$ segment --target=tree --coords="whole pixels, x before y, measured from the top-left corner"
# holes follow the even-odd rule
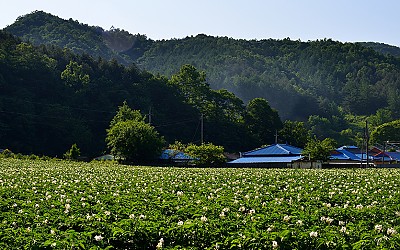
[[[378,126],[391,121],[393,120],[391,111],[387,109],[378,109],[375,115],[371,115],[368,119],[370,122],[371,126]]]
[[[268,144],[273,143],[276,131],[281,129],[283,125],[280,119],[278,112],[270,107],[269,103],[263,98],[256,98],[251,100],[247,106],[245,116],[244,114],[244,119],[249,131],[255,138],[259,143],[259,145]]]
[[[69,150],[64,154],[64,158],[71,160],[77,160],[81,153],[80,154],[80,150],[78,146],[76,145],[78,144],[73,144]]]
[[[185,98],[187,103],[191,104],[195,107],[201,112],[203,112],[204,102],[207,98],[208,93],[209,94],[211,89],[209,85],[206,81],[206,76],[205,72],[199,72],[194,66],[190,65],[183,65],[178,73],[172,76],[169,84],[178,88],[180,92]]]
[[[224,147],[215,145],[211,143],[204,143],[200,145],[196,145],[191,143],[186,145],[176,140],[174,144],[169,145],[169,149],[170,148],[176,151],[180,151],[185,153],[195,159],[194,162],[195,165],[204,166],[219,166],[227,161],[224,155]]]
[[[330,138],[327,138],[322,141],[319,140],[315,137],[308,141],[302,153],[305,157],[309,157],[311,161],[312,160],[319,160],[324,161],[328,160],[330,156],[332,151],[337,147],[337,145],[336,141]]]
[[[61,74],[61,79],[64,80],[66,85],[73,88],[77,91],[78,90],[89,83],[90,79],[89,75],[84,73],[82,67],[82,65],[80,65],[76,62],[72,61],[70,61],[66,68]]]
[[[279,134],[281,141],[285,142],[297,147],[304,148],[307,143],[311,138],[310,131],[305,127],[304,122],[287,120],[283,123],[283,128],[279,132]]]
[[[136,110],[132,110],[128,105],[126,101],[124,101],[122,106],[120,106],[118,111],[116,115],[115,115],[110,123],[110,128],[119,122],[120,122],[132,120],[140,122],[144,122],[145,119],[146,118],[141,115],[140,111]]]
[[[118,158],[129,163],[146,163],[156,159],[160,154],[163,146],[165,142],[163,137],[160,136],[153,126],[144,122],[142,117],[139,111],[131,110],[125,102],[124,105],[118,109],[119,111],[110,124],[110,127],[107,131],[106,143],[111,150],[111,153]]]
[[[371,133],[370,138],[371,142],[376,143],[381,143],[387,141],[400,141],[400,120],[396,120],[391,122],[385,123],[375,128]]]

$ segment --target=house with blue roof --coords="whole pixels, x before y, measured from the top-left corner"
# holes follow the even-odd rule
[[[342,146],[331,152],[331,155],[328,161],[322,162],[309,161],[307,156],[303,156],[302,153],[303,149],[286,144],[274,144],[268,146],[249,151],[241,154],[241,157],[233,161],[227,163],[228,166],[237,167],[259,167],[282,168],[355,168],[366,167],[367,161],[367,153],[361,149],[355,146]],[[397,164],[400,168],[400,152],[384,152],[376,148],[374,148],[368,151],[369,167],[378,166],[382,166],[389,167]]]
[[[396,151],[392,152],[393,151],[380,151],[380,152],[373,155],[373,159],[375,166],[380,167],[400,167],[400,152]]]
[[[268,146],[249,151],[241,154],[241,157],[233,161],[227,163],[228,166],[237,167],[260,167],[283,168],[290,167],[293,162],[298,160],[303,157],[301,154],[303,149],[286,144],[274,144]]]
[[[367,156],[366,152],[355,146],[342,146],[336,150],[331,153],[330,159],[326,166],[327,167],[365,167],[367,160]],[[368,151],[368,158],[370,166],[371,167],[379,165],[397,164],[400,160],[400,152],[385,152],[375,147]]]

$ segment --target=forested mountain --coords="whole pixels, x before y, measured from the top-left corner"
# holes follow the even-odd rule
[[[391,55],[396,57],[400,57],[400,48],[395,46],[382,43],[372,42],[360,42],[358,43],[364,46],[369,47],[373,49],[378,52],[383,53],[381,54]]]
[[[152,124],[168,143],[178,140],[184,143],[200,141],[200,117],[204,122],[204,141],[224,146],[228,151],[243,151],[267,143],[272,143],[274,130],[283,128],[278,113],[269,107],[268,103],[262,99],[250,107],[246,107],[241,100],[226,90],[212,90],[206,81],[204,73],[189,65],[182,66],[170,79],[138,69],[135,65],[125,66],[115,60],[107,61],[99,57],[95,59],[87,54],[75,54],[69,49],[43,45],[36,47],[29,43],[25,43],[7,32],[0,31],[0,148],[8,148],[16,152],[61,156],[74,142],[82,149],[83,154],[93,156],[107,150],[105,144],[105,136],[111,120],[125,100],[129,106],[147,116],[147,121]],[[254,128],[265,128],[266,133],[260,136]],[[260,119],[268,119],[268,123],[259,123]],[[256,111],[259,105],[264,106],[261,112]]]
[[[54,45],[62,48],[66,47],[77,53],[86,53],[95,57],[101,57],[108,60],[115,59],[119,62],[126,65],[132,63],[146,51],[153,42],[143,35],[133,35],[125,31],[111,27],[109,31],[97,26],[90,26],[71,19],[67,20],[62,19],[48,13],[41,11],[36,11],[24,16],[18,17],[15,23],[5,28],[5,30],[35,45],[45,44],[50,45]]]
[[[206,71],[211,85],[215,88],[226,88],[234,93],[246,102],[255,97],[262,97],[268,100],[272,106],[278,109],[282,117],[294,119],[306,119],[309,115],[316,114],[326,116],[336,112],[339,105],[346,111],[359,115],[366,115],[375,113],[379,108],[387,108],[394,112],[398,111],[397,96],[400,87],[399,76],[400,59],[382,55],[370,49],[357,44],[336,42],[331,40],[324,40],[308,42],[292,41],[288,39],[280,40],[265,40],[257,41],[237,40],[224,37],[213,37],[201,35],[180,40],[158,41],[145,54],[139,61],[139,65],[153,72],[160,72],[167,75],[175,71],[175,67],[181,63],[189,63]]]
[[[22,152],[57,154],[64,152],[72,143],[76,143],[91,155],[105,149],[104,138],[108,123],[124,100],[134,109],[140,109],[144,115],[152,110],[154,124],[169,143],[176,139],[185,142],[195,141],[199,134],[198,127],[201,114],[205,115],[206,140],[225,146],[228,151],[248,150],[252,147],[273,142],[273,134],[283,126],[279,118],[301,121],[306,123],[285,122],[283,131],[291,132],[295,128],[308,129],[320,138],[331,137],[342,143],[358,143],[360,139],[365,118],[369,117],[373,126],[377,126],[385,122],[400,118],[400,59],[396,57],[396,47],[366,43],[343,43],[327,39],[305,42],[286,39],[246,40],[200,35],[177,39],[154,41],[143,35],[133,35],[123,30],[113,28],[108,30],[83,24],[73,20],[64,20],[50,14],[39,11],[20,17],[1,34],[0,63],[0,133],[1,147],[10,147]],[[290,142],[290,135],[280,134],[282,142]],[[265,98],[269,103],[264,102],[256,97]],[[18,36],[21,40],[12,37],[9,33]]]
[[[127,64],[134,62],[141,68],[154,73],[170,76],[186,63],[206,72],[209,84],[215,89],[226,89],[234,93],[246,103],[253,98],[262,97],[268,100],[272,107],[276,108],[284,119],[307,120],[310,115],[330,116],[339,112],[338,107],[342,108],[345,112],[360,115],[374,114],[378,109],[385,108],[391,111],[398,117],[399,104],[396,98],[400,88],[399,75],[400,59],[384,55],[370,48],[374,44],[368,43],[343,43],[326,39],[306,42],[286,40],[240,40],[224,37],[215,37],[204,35],[179,39],[156,41],[151,40],[142,35],[132,35],[125,31],[117,29],[106,31],[99,27],[93,27],[71,20],[64,20],[52,15],[39,11],[19,18],[15,23],[5,29],[9,32],[37,44],[45,43],[69,48],[76,52],[85,52],[95,57],[100,56],[106,59],[115,58],[120,62]],[[386,53],[388,46],[383,50],[383,46],[373,48]]]

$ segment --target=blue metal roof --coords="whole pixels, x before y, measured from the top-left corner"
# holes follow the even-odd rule
[[[337,149],[339,150],[354,149],[360,149],[356,146],[352,145],[348,146],[343,146]]]
[[[382,160],[382,157],[384,157],[384,161],[399,161],[400,159],[400,152],[384,152],[386,153],[381,152],[381,153],[374,155],[374,160]]]
[[[386,152],[387,156],[388,155],[394,160],[400,161],[400,152]]]
[[[349,160],[360,161],[361,159],[360,157],[355,154],[352,153],[344,149],[342,149],[343,147],[340,148],[331,153],[330,159],[333,160]]]
[[[359,158],[359,160],[361,159],[365,161],[366,161],[367,157],[366,153],[358,153],[354,154]],[[368,157],[370,160],[373,160],[374,156],[373,158],[373,155],[369,154]]]
[[[243,157],[260,156],[273,156],[294,155],[301,155],[302,150],[303,149],[292,146],[285,144],[274,144],[269,146],[261,148],[246,152],[242,154]]]
[[[286,156],[278,157],[280,156],[275,157],[271,156],[273,157],[243,157],[227,163],[232,164],[251,163],[289,163],[298,160],[302,158],[302,156]]]

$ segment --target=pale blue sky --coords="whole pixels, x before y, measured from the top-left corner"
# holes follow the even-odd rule
[[[151,39],[161,39],[180,38],[201,33],[209,35],[248,39],[265,39],[269,38],[280,39],[289,37],[293,40],[300,39],[304,41],[327,38],[344,42],[367,41],[381,42],[393,45],[400,46],[400,35],[398,27],[400,19],[400,1],[396,0],[232,0],[203,0],[199,1],[181,0],[100,0],[93,1],[85,0],[14,0],[2,2],[0,6],[0,29],[14,22],[17,17],[31,12],[35,10],[42,10],[53,14],[65,19],[71,18],[90,25],[102,27],[108,29],[112,26],[126,30],[134,34],[138,33],[147,35]]]

